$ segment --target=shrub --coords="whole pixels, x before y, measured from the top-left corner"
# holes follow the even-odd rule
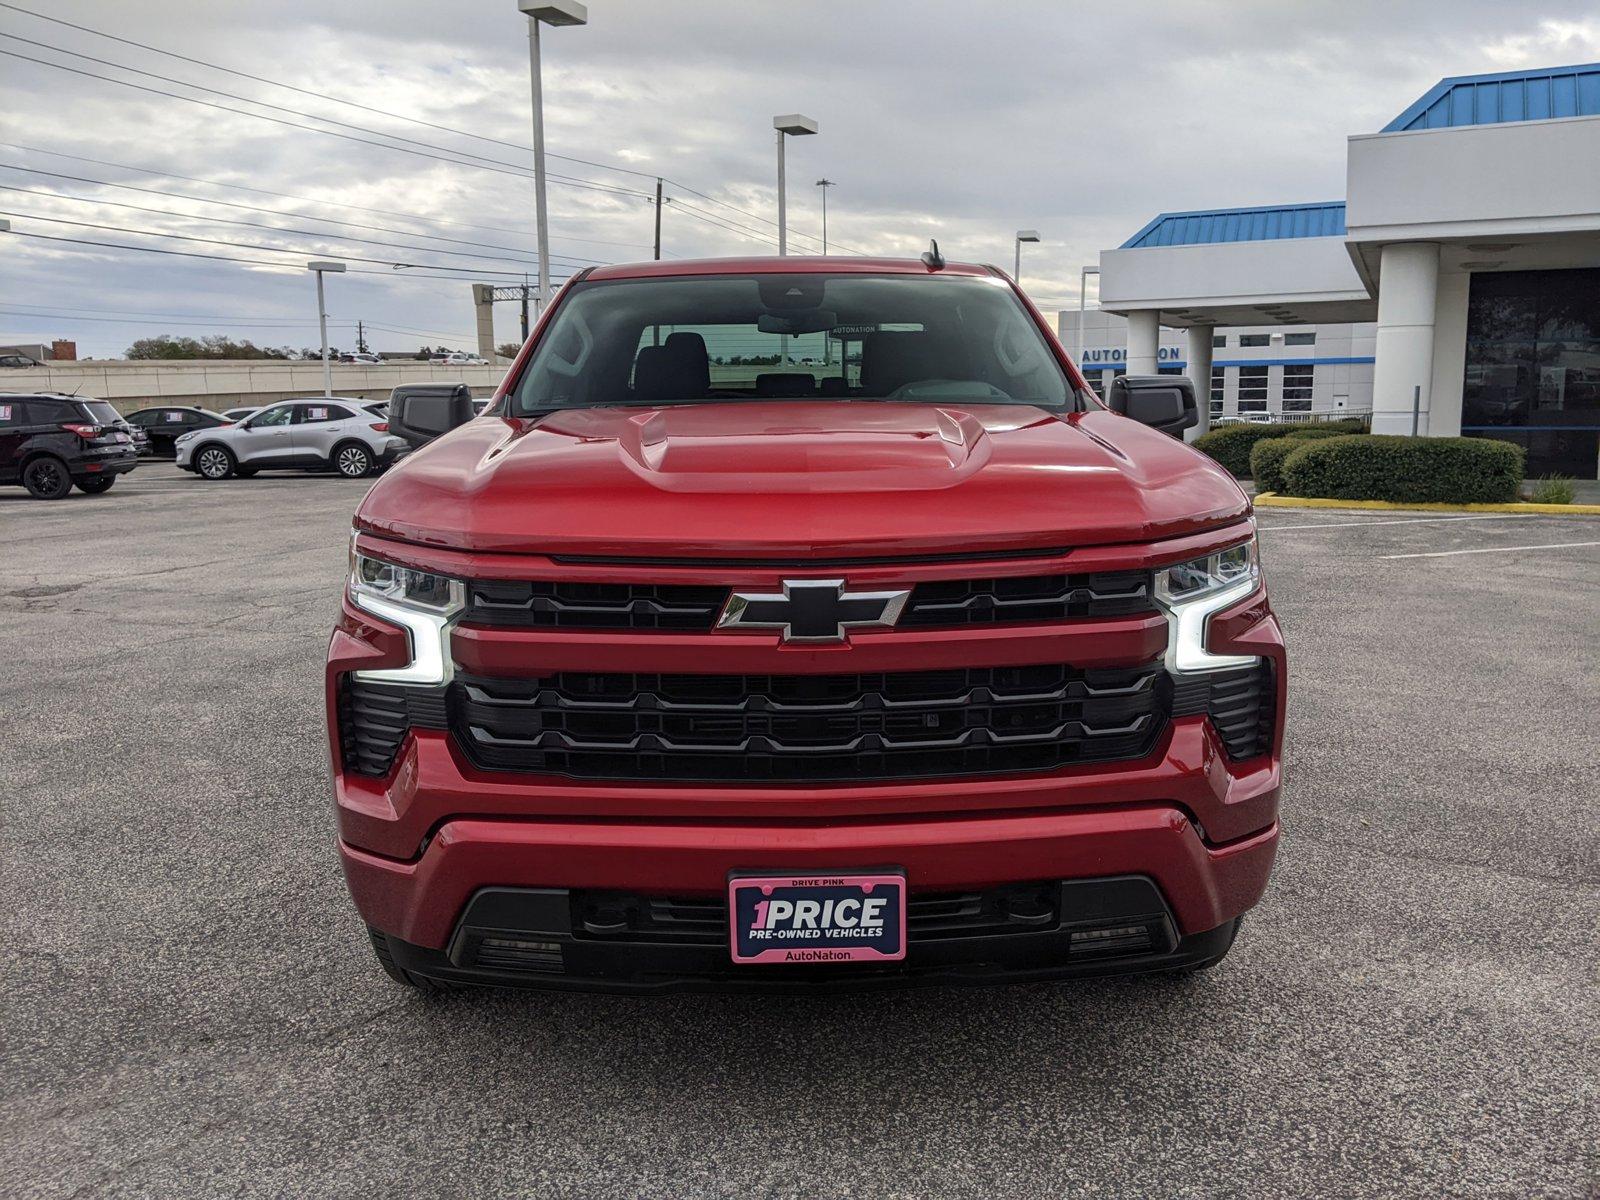
[[[1575,492],[1572,479],[1559,475],[1549,475],[1537,481],[1529,498],[1533,503],[1565,505],[1573,503]]]
[[[1290,494],[1305,497],[1419,503],[1494,503],[1516,501],[1523,476],[1525,451],[1510,443],[1478,438],[1436,438],[1366,435],[1350,435],[1303,444],[1284,459],[1280,468]]]
[[[1258,492],[1272,492],[1287,495],[1287,482],[1282,473],[1282,464],[1290,453],[1316,439],[1299,437],[1284,436],[1258,440],[1250,450],[1249,461],[1251,474],[1255,481]]]
[[[1317,424],[1234,424],[1210,431],[1195,440],[1195,447],[1209,455],[1236,477],[1242,479],[1251,477],[1250,455],[1252,447],[1261,440],[1288,437],[1314,439],[1366,432],[1365,423],[1358,420],[1348,419]]]

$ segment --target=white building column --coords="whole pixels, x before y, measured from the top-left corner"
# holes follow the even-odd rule
[[[1416,423],[1418,433],[1427,435],[1433,376],[1433,357],[1439,273],[1439,246],[1434,243],[1394,243],[1384,245],[1381,252],[1373,393],[1373,433],[1411,435],[1414,405],[1421,404]]]
[[[1158,369],[1159,341],[1159,326],[1158,313],[1153,310],[1136,310],[1127,313],[1127,372],[1131,375],[1155,375]]]
[[[1185,432],[1185,440],[1192,441],[1209,430],[1210,395],[1213,361],[1214,329],[1210,326],[1193,326],[1187,330],[1187,375],[1193,384],[1198,405],[1199,423]]]

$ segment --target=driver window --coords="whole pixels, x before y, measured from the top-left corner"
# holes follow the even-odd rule
[[[248,427],[254,429],[289,425],[292,413],[292,408],[287,406],[266,410],[250,420]]]

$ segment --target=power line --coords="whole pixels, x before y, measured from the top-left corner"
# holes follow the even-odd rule
[[[453,226],[501,233],[526,234],[533,232],[530,227],[514,228],[481,225],[436,216],[426,217],[415,214],[319,199],[200,177],[196,177],[66,153],[23,144],[0,142],[0,146],[8,148],[133,172],[154,177],[171,179],[263,195],[331,208],[395,217],[423,223]],[[557,237],[552,240],[580,241],[645,249],[651,248],[641,243],[606,242],[599,239]],[[271,212],[276,211],[220,200],[191,197],[197,201],[254,211]],[[108,186],[150,192],[137,186],[63,175],[58,177],[88,182],[101,182]],[[434,235],[410,231],[395,231],[409,235],[445,240]],[[298,213],[305,218],[331,223],[347,223]],[[23,167],[12,168],[50,176],[54,173]]]
[[[243,227],[277,233],[297,234],[334,242],[358,243],[398,249],[429,251],[454,256],[537,266],[535,261],[508,258],[502,255],[483,254],[410,244],[389,242],[337,233],[330,234],[319,231],[300,229],[198,214],[175,213],[169,210],[99,198],[73,196],[58,192],[0,184],[0,190],[17,192],[84,204],[112,206],[155,215],[194,221]],[[551,262],[564,261],[564,265],[598,265],[596,260],[560,260],[552,255]]]
[[[388,112],[353,101],[303,88],[157,47],[43,14],[0,0],[0,6],[35,18],[213,70],[401,121],[530,153],[532,148],[524,144],[491,137],[421,119]],[[166,81],[316,120],[452,153],[482,158],[464,151],[457,151],[308,113],[163,76],[132,67],[12,35],[6,35],[23,42]],[[547,151],[545,156],[648,179],[655,176],[678,190],[775,228],[777,222],[660,174]],[[861,255],[866,253],[842,243],[836,243],[846,250]],[[811,235],[790,234],[812,242],[819,240]],[[485,159],[511,166],[501,160]]]
[[[148,246],[48,235],[12,228],[9,236],[20,236],[48,242],[161,254],[173,256],[260,266],[282,270],[303,271],[303,267],[274,260],[250,259]],[[353,275],[378,276],[393,280],[401,279],[410,280],[430,279],[445,280],[458,283],[462,281],[453,276],[420,274],[397,275],[393,272],[357,269],[346,273]],[[555,283],[565,282],[567,276],[551,280]]]
[[[0,54],[81,76],[115,84],[143,92],[183,101],[193,104],[344,140],[413,155],[457,166],[469,167],[522,178],[532,178],[531,171],[518,167],[495,166],[492,160],[466,162],[459,159],[318,127],[233,107],[206,100],[103,75],[9,50],[0,49]],[[565,186],[604,193],[636,197],[653,200],[653,194],[547,173],[547,179]],[[312,120],[326,120],[312,116]]]
[[[78,221],[32,213],[0,210],[0,216],[18,217],[77,227],[196,243],[303,256],[318,253],[301,249],[266,246],[256,243],[248,243],[98,223]],[[456,267],[434,263],[411,264],[351,255],[339,255],[343,260],[399,268],[414,268],[479,276],[495,275],[523,278],[528,272]]]
[[[525,144],[492,137],[381,109],[235,69],[46,15],[0,0],[0,6],[42,20],[175,59],[333,103],[344,105],[391,119],[401,121],[530,153],[532,148]],[[547,151],[545,156],[648,179],[656,178],[659,174]]]
[[[15,319],[49,321],[90,321],[110,323],[159,323],[176,326],[207,326],[249,328],[267,330],[316,328],[318,324],[284,316],[260,317],[235,314],[213,318],[201,313],[165,313],[136,310],[72,309],[26,312],[17,309],[40,309],[42,306],[12,305],[0,308],[0,315]],[[463,337],[462,332],[398,327],[368,321],[367,327],[380,329],[386,332],[448,337]],[[352,320],[339,320],[330,317],[328,324],[332,328],[356,328],[359,322]],[[116,316],[97,315],[106,313],[121,314]]]

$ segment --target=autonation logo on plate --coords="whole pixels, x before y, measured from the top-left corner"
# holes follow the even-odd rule
[[[771,876],[736,876],[728,883],[732,957],[736,963],[803,963],[865,961],[897,961],[905,957],[906,886],[903,874],[886,873],[869,875]]]

